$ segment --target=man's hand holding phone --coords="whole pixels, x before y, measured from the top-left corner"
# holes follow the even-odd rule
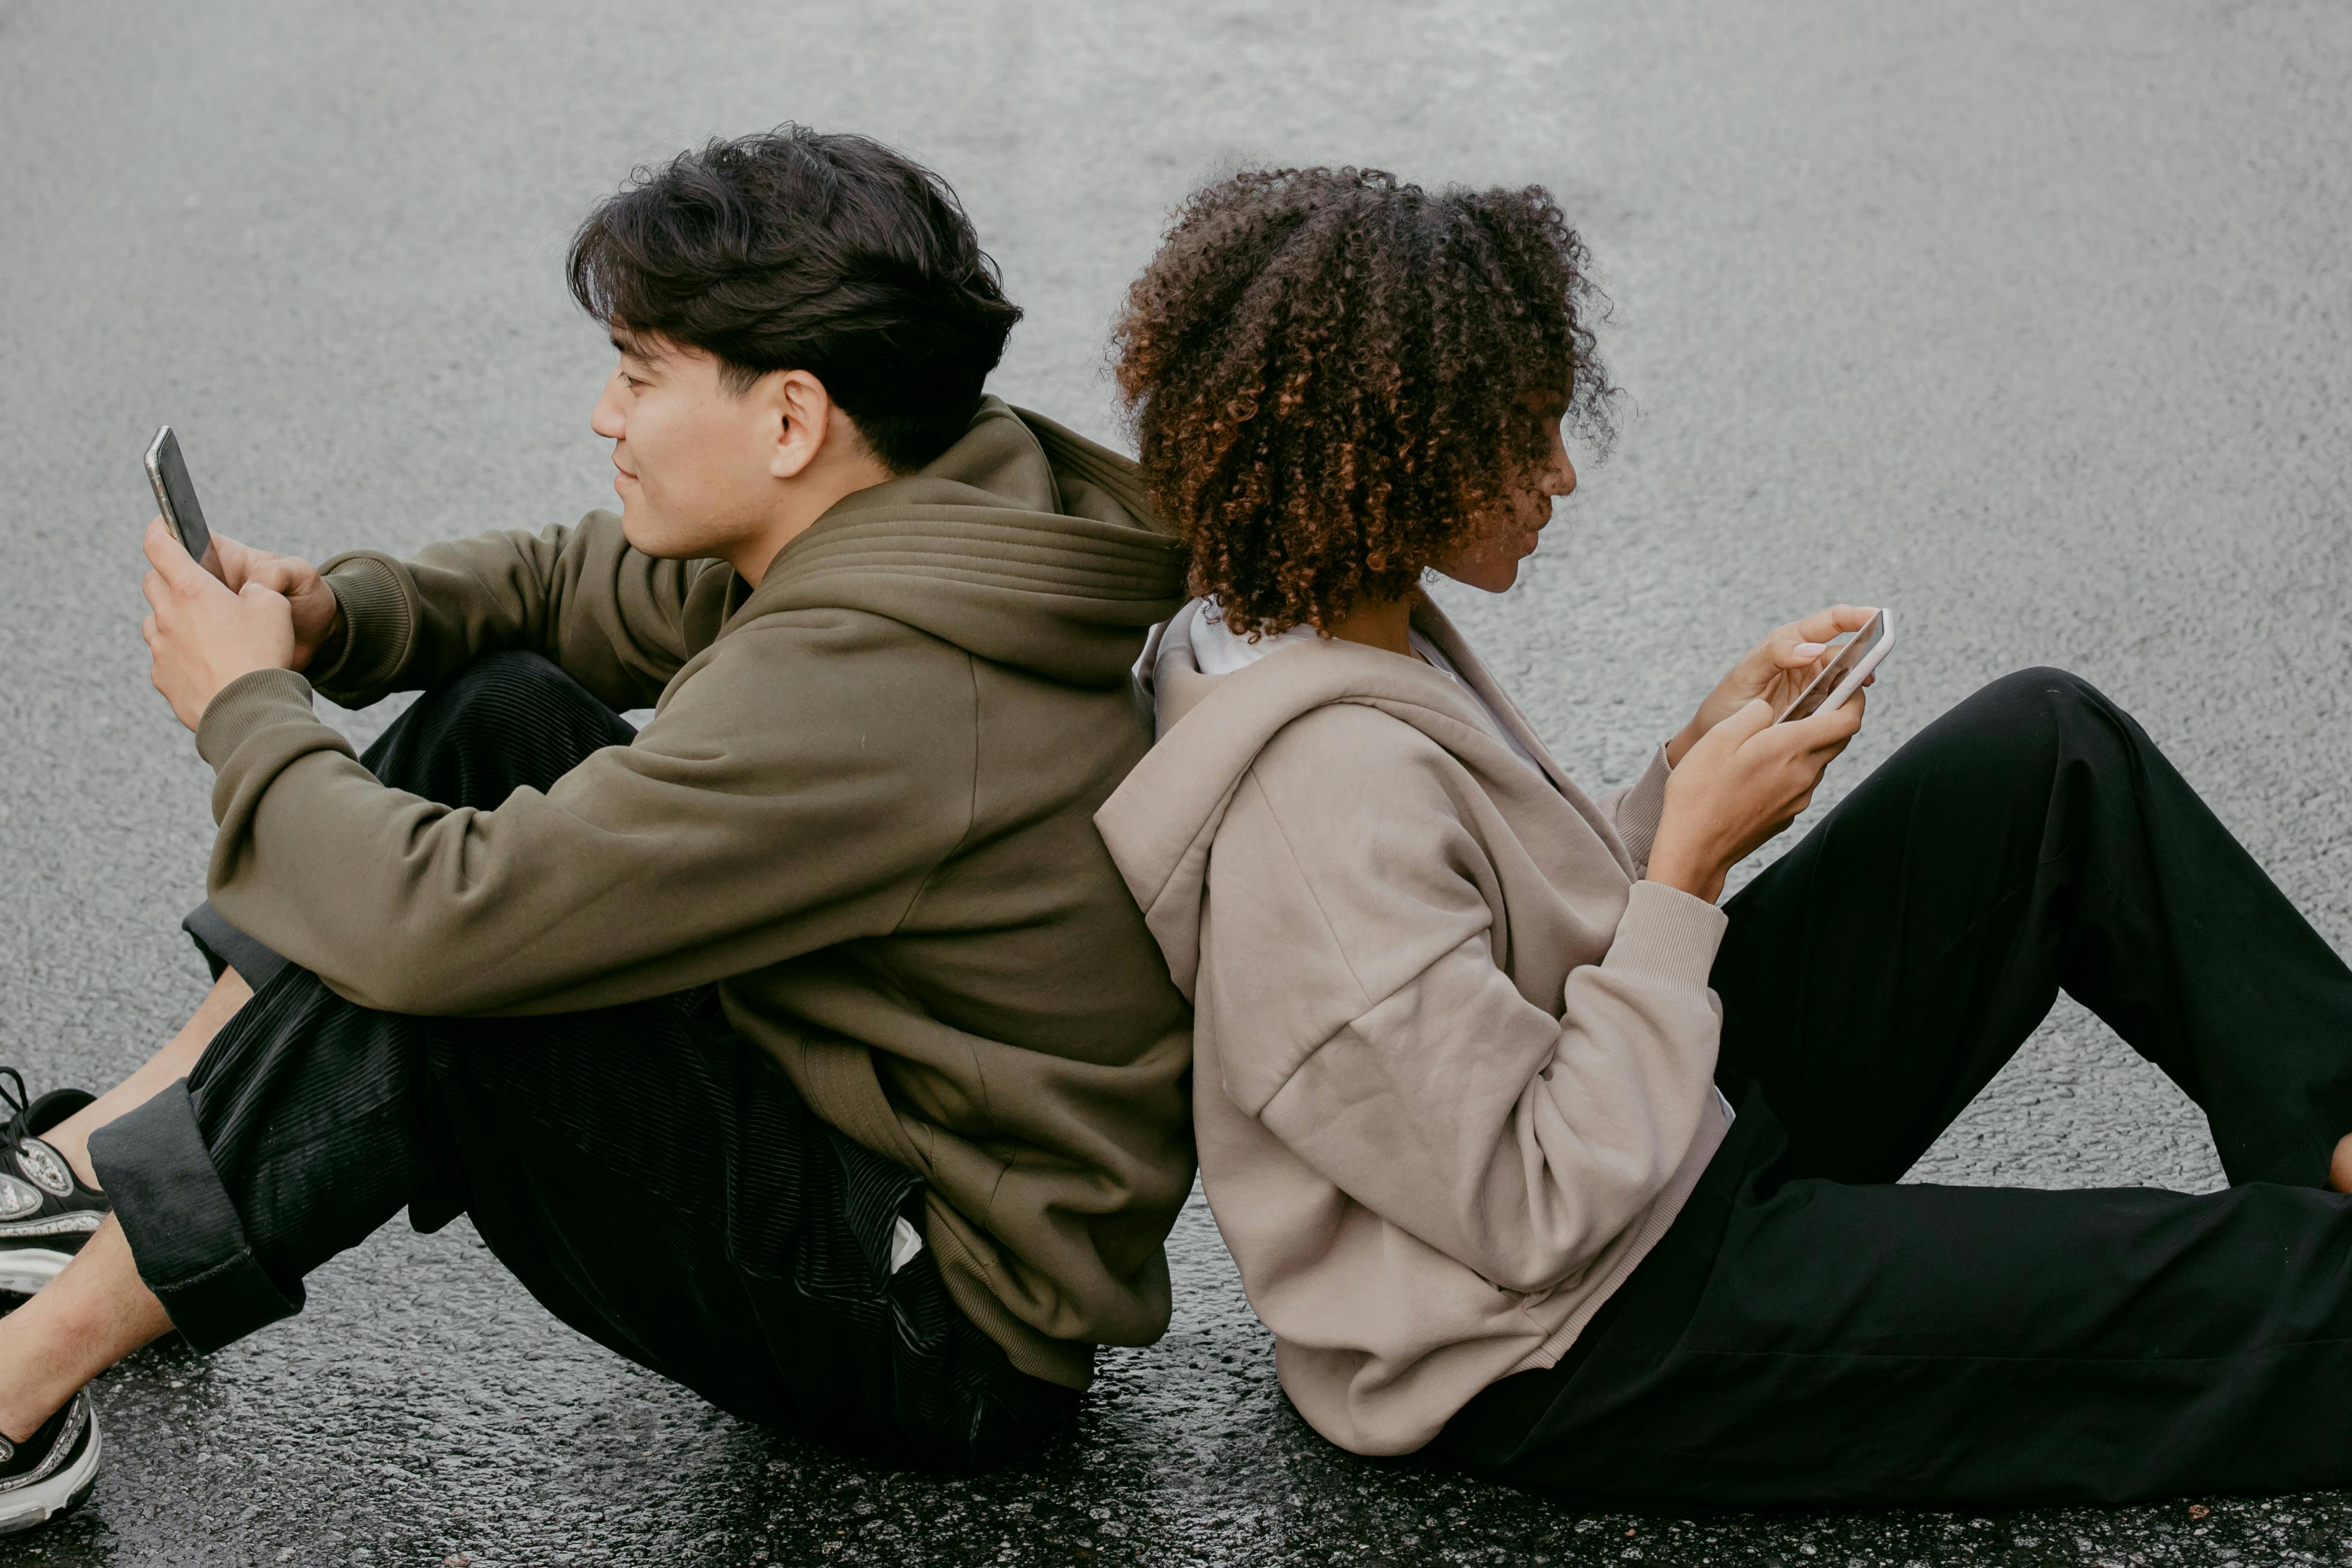
[[[256,550],[210,531],[175,434],[168,424],[159,429],[145,455],[144,465],[161,513],[148,525],[142,548],[152,568],[142,585],[152,612],[142,626],[152,654],[152,680],[184,724],[194,731],[216,692],[239,675],[268,668],[303,669],[341,630],[341,609],[314,566],[305,560]]]
[[[241,592],[248,586],[260,586],[284,597],[289,603],[295,640],[295,656],[287,668],[306,670],[321,648],[335,639],[341,631],[341,609],[315,565],[299,558],[271,554],[216,534],[211,536],[227,588]]]
[[[230,559],[257,556],[215,535],[226,582],[198,565],[159,515],[147,527],[142,548],[151,567],[141,586],[151,609],[141,628],[152,657],[152,680],[184,727],[195,730],[213,697],[235,679],[257,670],[301,667],[327,633],[319,631],[319,596],[327,600],[327,632],[333,628],[332,597],[307,564],[268,556],[231,568]],[[295,604],[298,594],[306,599],[302,619],[313,633],[306,647],[299,633]],[[307,590],[291,566],[307,570],[316,591]],[[292,593],[271,585],[284,580]]]

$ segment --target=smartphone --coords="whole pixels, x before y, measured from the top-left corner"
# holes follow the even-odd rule
[[[145,466],[159,508],[166,523],[189,554],[218,579],[225,576],[173,431],[167,425],[160,428],[145,455]]]
[[[1776,722],[1790,722],[1836,709],[1870,676],[1893,645],[1894,634],[1889,612],[1879,609],[1864,627],[1851,636],[1781,714]]]

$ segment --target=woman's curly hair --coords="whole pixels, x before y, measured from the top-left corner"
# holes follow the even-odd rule
[[[1160,251],[1130,289],[1112,341],[1117,378],[1153,502],[1191,547],[1192,592],[1219,598],[1226,624],[1244,635],[1276,632],[1303,622],[1326,629],[1360,599],[1398,597],[1465,544],[1548,455],[1554,416],[1606,446],[1613,392],[1595,354],[1591,322],[1607,306],[1589,278],[1586,248],[1545,189],[1428,192],[1374,169],[1244,171],[1194,193],[1178,211]]]

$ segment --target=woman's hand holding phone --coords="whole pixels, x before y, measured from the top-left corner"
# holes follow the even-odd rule
[[[1667,780],[1664,807],[1647,866],[1647,880],[1679,889],[1712,903],[1720,896],[1728,870],[1787,827],[1806,809],[1828,765],[1843,751],[1861,727],[1867,694],[1858,692],[1839,708],[1804,719],[1775,724],[1778,707],[1764,696],[1754,697],[1690,743]]]
[[[1864,629],[1876,611],[1841,603],[1779,627],[1744,656],[1705,699],[1689,723],[1667,744],[1668,765],[1679,768],[1685,756],[1699,739],[1753,700],[1765,700],[1775,716],[1801,692],[1830,653],[1828,645],[1833,638]]]

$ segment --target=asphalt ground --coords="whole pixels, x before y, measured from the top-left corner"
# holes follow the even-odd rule
[[[1899,607],[1903,638],[1830,797],[1978,684],[2027,664],[2071,666],[2131,707],[2339,951],[2352,942],[2347,442],[2352,405],[2352,14],[2337,0],[1538,5],[832,4],[0,0],[0,1055],[44,1086],[117,1076],[167,1034],[203,989],[175,918],[202,891],[209,776],[145,682],[135,538],[150,509],[137,459],[158,422],[177,426],[215,524],[239,538],[317,554],[566,518],[609,499],[607,458],[585,423],[608,355],[563,296],[558,261],[570,225],[635,162],[787,118],[878,133],[931,162],[959,185],[1028,311],[997,390],[1115,435],[1101,347],[1118,295],[1188,186],[1241,161],[1373,162],[1427,182],[1547,183],[1590,240],[1617,308],[1605,344],[1629,398],[1627,429],[1513,595],[1455,606],[1572,770],[1595,787],[1623,779],[1745,644],[1780,619],[1838,598]],[[499,1270],[462,1222],[432,1238],[394,1229],[314,1276],[308,1312],[203,1362],[167,1343],[102,1380],[110,1469],[75,1520],[0,1546],[0,1561],[52,1563],[2254,1563],[2352,1557],[2352,1502],[2335,1495],[2005,1514],[1603,1515],[1329,1449],[1292,1416],[1203,1208],[1176,1231],[1177,1322],[1159,1346],[1110,1353],[1078,1437],[1038,1462],[970,1482],[871,1469],[727,1417],[557,1326]],[[1935,1180],[2210,1188],[2221,1181],[2200,1113],[2093,1019],[2066,1006],[1918,1168]]]

